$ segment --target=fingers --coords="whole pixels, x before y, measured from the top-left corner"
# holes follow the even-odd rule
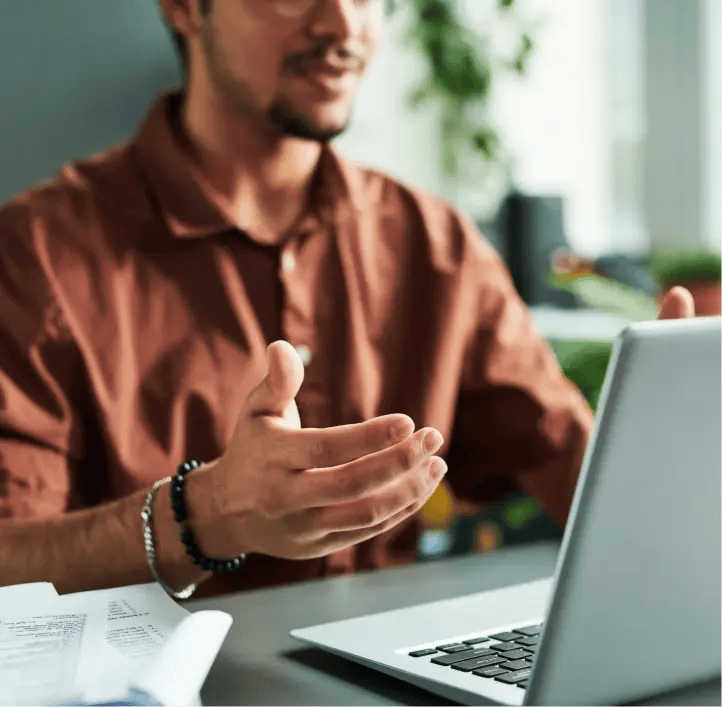
[[[415,513],[419,509],[414,505],[399,512],[392,517],[372,527],[354,531],[345,531],[333,533],[326,537],[319,545],[319,549],[312,554],[325,555],[340,551],[350,546],[359,544],[389,530]]]
[[[296,501],[296,507],[300,509],[339,504],[359,500],[377,491],[400,475],[412,469],[426,460],[438,450],[443,442],[441,434],[433,428],[423,428],[405,440],[387,449],[367,455],[343,465],[326,469],[316,469],[298,474],[291,480],[289,492]]]
[[[368,540],[392,528],[418,511],[429,498],[443,477],[446,470],[446,466],[443,460],[438,459],[438,468],[435,460],[431,466],[436,468],[434,481],[423,495],[409,504],[401,508],[386,518],[372,525],[355,529],[350,529],[331,532],[315,544],[325,555]]]
[[[251,416],[268,415],[281,416],[286,408],[294,399],[303,381],[304,373],[303,364],[294,348],[288,342],[280,340],[270,344],[267,349],[268,372],[266,376],[256,389],[252,391],[248,398],[247,409]]]
[[[401,511],[415,505],[418,509],[429,499],[447,471],[447,466],[442,458],[431,456],[410,473],[401,476],[396,483],[389,485],[377,493],[361,500],[345,504],[309,509],[295,516],[293,525],[298,537],[308,542],[316,541],[336,532],[361,531],[375,527],[398,515]]]
[[[276,439],[275,452],[271,452],[271,459],[280,465],[294,469],[315,469],[339,466],[387,448],[410,436],[414,429],[414,423],[407,415],[393,414],[379,417],[360,423],[320,429],[283,429]]]
[[[677,286],[671,289],[665,297],[660,307],[658,315],[658,319],[668,319],[691,318],[695,316],[695,305],[693,296],[685,287]]]

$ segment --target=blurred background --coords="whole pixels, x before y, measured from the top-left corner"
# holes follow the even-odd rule
[[[383,170],[410,185],[440,194],[474,220],[507,262],[516,285],[565,372],[595,408],[614,337],[630,320],[654,317],[657,300],[668,286],[682,282],[693,291],[700,314],[720,314],[721,193],[721,107],[720,0],[388,0],[388,22],[379,52],[359,94],[350,128],[337,142],[338,151],[352,159]],[[154,0],[2,0],[0,39],[0,203],[56,172],[65,161],[99,152],[132,136],[155,96],[179,82],[178,63]],[[427,528],[418,551],[420,560],[469,551],[491,552],[501,546],[561,534],[532,498],[518,493],[484,509],[463,507],[441,488],[423,510]]]

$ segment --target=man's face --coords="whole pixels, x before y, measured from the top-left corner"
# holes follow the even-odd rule
[[[204,19],[199,46],[206,71],[197,73],[205,76],[220,99],[240,116],[271,126],[283,134],[314,140],[327,140],[343,131],[349,120],[352,100],[360,80],[375,51],[383,13],[383,0],[212,0],[209,14]],[[190,53],[190,80],[194,79],[194,63],[199,60]]]

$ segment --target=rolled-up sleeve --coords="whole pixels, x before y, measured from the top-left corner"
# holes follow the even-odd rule
[[[30,207],[16,202],[0,209],[0,517],[35,517],[52,515],[66,510],[72,505],[73,467],[83,448],[83,434],[80,419],[70,405],[79,370],[77,352],[53,295],[36,246],[39,226],[33,219]]]
[[[469,286],[478,290],[478,318],[472,330],[466,351],[449,453],[449,481],[459,497],[479,501],[490,500],[507,491],[525,489],[535,497],[558,523],[565,524],[571,504],[587,441],[593,427],[593,414],[578,389],[564,377],[550,348],[535,329],[530,313],[516,292],[505,265],[489,246],[482,243],[474,228],[473,238],[478,243],[471,248]]]

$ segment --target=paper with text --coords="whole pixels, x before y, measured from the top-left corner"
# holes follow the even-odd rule
[[[199,691],[231,624],[231,617],[223,612],[205,611],[192,614],[171,600],[157,584],[146,584],[59,596],[44,605],[45,612],[20,612],[17,602],[6,612],[0,603],[0,704],[29,704],[71,702],[102,702],[127,698],[135,689],[165,704],[199,704]]]
[[[84,655],[92,654],[92,646],[102,640],[103,615],[78,612],[22,615],[17,611],[15,617],[8,613],[0,617],[0,704],[27,705],[48,703],[63,695],[77,695],[82,689],[79,679],[79,668]]]

